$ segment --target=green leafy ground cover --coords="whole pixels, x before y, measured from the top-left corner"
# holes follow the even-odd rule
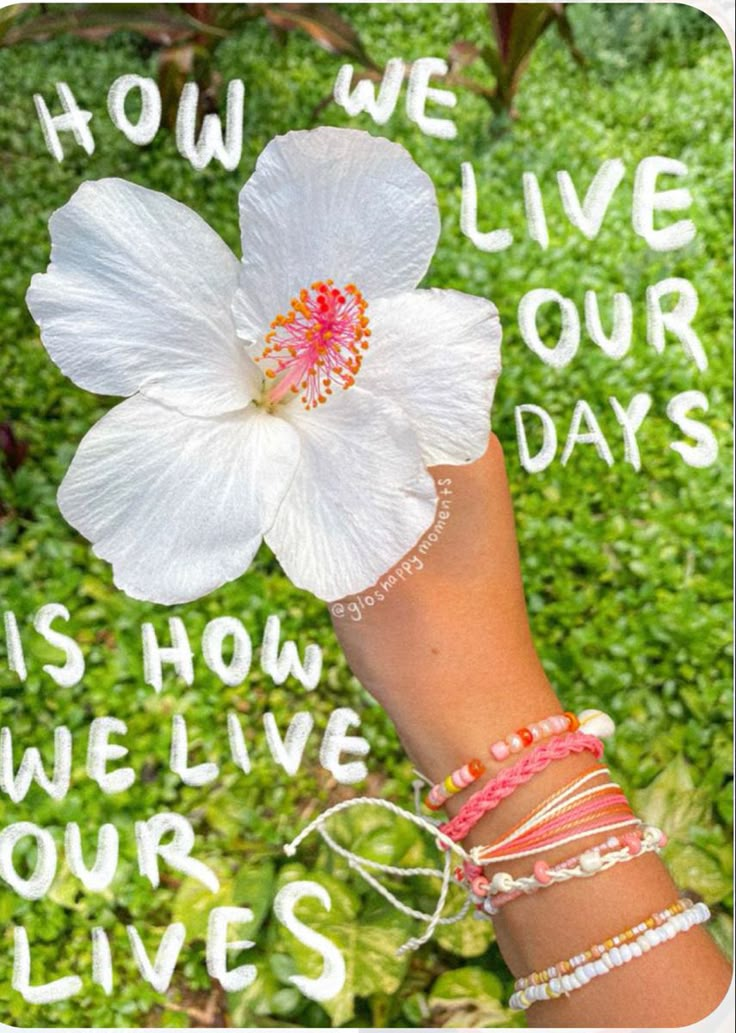
[[[294,34],[283,48],[259,22],[218,51],[221,74],[247,82],[245,146],[239,170],[193,172],[163,131],[148,149],[134,148],[113,129],[105,111],[106,88],[121,73],[151,74],[154,59],[133,37],[119,36],[100,47],[67,40],[0,51],[0,235],[0,414],[29,445],[29,458],[13,476],[0,463],[0,608],[15,610],[29,643],[32,613],[46,601],[64,602],[88,661],[84,683],[71,691],[55,690],[40,666],[58,655],[33,644],[26,684],[8,673],[0,643],[0,723],[11,727],[18,744],[37,745],[48,759],[54,726],[65,723],[76,736],[73,787],[63,804],[53,803],[35,786],[21,805],[0,804],[1,825],[31,818],[60,838],[67,820],[89,829],[88,850],[102,821],[113,821],[121,831],[121,867],[109,893],[84,894],[63,866],[48,898],[31,904],[0,887],[0,1020],[19,1026],[189,1026],[207,1015],[239,1025],[506,1025],[509,977],[485,922],[448,930],[413,957],[395,958],[394,949],[413,929],[312,841],[289,862],[280,847],[308,818],[338,796],[318,764],[315,734],[297,779],[278,771],[268,756],[259,719],[270,708],[283,728],[306,700],[296,682],[275,689],[255,665],[245,685],[227,689],[198,661],[191,689],[169,675],[160,696],[143,684],[138,627],[149,618],[163,634],[169,614],[180,613],[195,643],[206,621],[223,613],[241,617],[257,644],[268,613],[278,613],[290,638],[319,642],[326,656],[322,685],[307,701],[321,731],[336,704],[357,707],[370,745],[371,790],[408,804],[411,773],[387,718],[350,676],[321,603],[292,588],[264,547],[248,575],[197,603],[169,611],[130,600],[112,587],[109,570],[60,518],[54,492],[82,434],[112,403],[74,388],[49,362],[22,300],[31,275],[48,263],[47,218],[84,179],[117,175],[169,193],[193,207],[238,251],[237,192],[272,135],[311,124],[311,112],[329,91],[340,61]],[[610,763],[645,815],[660,820],[673,838],[667,854],[678,881],[713,905],[715,935],[727,942],[731,904],[729,404],[731,349],[729,282],[729,50],[713,24],[683,7],[606,9],[599,4],[570,12],[590,68],[578,70],[553,34],[538,47],[518,98],[519,120],[507,134],[491,140],[484,102],[460,92],[455,142],[424,138],[399,110],[384,131],[406,145],[438,186],[444,232],[427,282],[491,296],[503,315],[505,366],[493,422],[508,457],[527,591],[537,643],[550,677],[571,709],[598,704],[619,724]],[[518,333],[515,309],[524,291],[549,286],[581,303],[585,289],[600,289],[604,318],[612,291],[626,289],[635,303],[635,342],[628,357],[615,364],[586,339],[569,368],[552,372],[527,349]],[[485,13],[476,5],[343,5],[377,60],[445,53],[457,37],[484,42]],[[630,193],[636,161],[657,152],[688,162],[698,236],[685,250],[657,256],[630,229]],[[273,920],[270,905],[277,886],[303,874],[329,888],[334,907],[328,919],[315,908],[309,919],[337,941],[347,960],[348,982],[338,998],[322,1007],[301,996],[287,980],[296,971],[311,973],[316,960]],[[218,870],[223,886],[216,900],[190,880],[168,878],[156,892],[136,872],[132,823],[168,808],[190,816],[197,834],[197,854]],[[588,446],[534,478],[520,470],[512,409],[523,401],[547,407],[563,439],[577,398],[592,404],[617,460],[609,470]],[[209,907],[227,901],[253,907],[257,982],[246,992],[214,1001],[205,969],[203,936]],[[646,286],[669,274],[690,278],[701,296],[697,327],[711,364],[699,375],[675,344],[659,356],[645,343],[643,302]],[[584,185],[605,157],[622,156],[628,169],[597,240],[589,243],[565,222],[554,187],[554,170],[566,168]],[[91,159],[73,146],[60,167],[46,152],[30,101],[33,91],[52,99],[58,80],[66,80],[93,115],[97,150]],[[104,713],[127,721],[131,763],[141,776],[127,793],[107,799],[83,774],[89,720]],[[690,470],[668,446],[678,435],[663,413],[673,394],[694,387],[706,392],[721,451],[717,466]],[[52,979],[74,967],[86,980],[81,996],[48,1008],[31,1008],[10,988],[13,921],[26,926],[33,948],[34,979]],[[187,922],[188,942],[167,999],[139,979],[123,928],[136,923],[151,948],[174,918]],[[417,833],[370,813],[343,819],[343,833],[358,852],[401,865],[429,854]],[[485,256],[459,234],[460,161],[475,163],[483,228],[508,224],[517,238],[508,253]],[[173,713],[186,714],[193,748],[222,765],[220,780],[205,789],[183,788],[167,770],[168,724]],[[643,468],[637,475],[627,464],[608,396],[623,402],[646,389],[654,403],[639,435]],[[535,170],[547,204],[551,244],[545,253],[525,236],[520,176]],[[91,925],[107,928],[115,958],[116,988],[111,1000],[89,983]],[[243,719],[254,765],[247,777],[228,760],[224,714],[235,708]],[[321,121],[381,131],[328,106]],[[407,901],[431,909],[432,886],[409,889]]]

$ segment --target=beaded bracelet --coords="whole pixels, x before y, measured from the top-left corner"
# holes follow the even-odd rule
[[[613,733],[615,726],[610,717],[601,711],[592,709],[587,709],[576,715],[570,711],[553,715],[518,729],[504,738],[496,741],[489,746],[489,752],[495,761],[501,762],[536,742],[554,735],[577,731],[579,729],[603,739],[610,737]]]
[[[603,943],[595,945],[585,951],[570,958],[552,965],[545,969],[517,979],[514,984],[515,990],[522,990],[534,985],[541,984],[570,973],[575,967],[599,959],[599,955],[614,948],[627,944],[646,931],[660,927],[670,918],[695,906],[689,898],[680,898],[664,910],[656,912],[641,922],[607,939]]]
[[[580,729],[601,739],[611,737],[615,727],[610,717],[601,711],[589,708],[576,715],[571,712],[557,714],[523,727],[490,745],[489,752],[493,759],[500,762],[544,738]],[[424,804],[433,811],[441,809],[449,798],[477,781],[485,772],[485,767],[479,759],[474,758],[466,764],[454,771],[432,787],[425,797]]]
[[[574,732],[559,736],[537,747],[533,752],[502,771],[469,799],[454,818],[440,827],[442,832],[456,842],[462,840],[483,816],[535,775],[543,770],[554,760],[562,759],[574,753],[589,752],[598,760],[603,752],[603,744],[598,738],[581,732]]]
[[[541,973],[534,973],[516,982],[517,989],[510,999],[509,1006],[512,1010],[525,1010],[538,1001],[555,999],[581,988],[591,980],[625,964],[698,924],[708,922],[711,913],[704,903],[693,904],[690,900],[683,900],[632,928],[564,962],[552,967],[556,974],[548,978],[539,979]]]
[[[655,826],[645,826],[641,829],[629,831],[621,836],[611,836],[605,842],[582,853],[553,865],[540,860],[536,862],[530,875],[514,878],[509,872],[496,872],[490,880],[482,875],[476,875],[470,883],[471,898],[479,909],[490,915],[496,914],[506,904],[522,896],[532,894],[544,888],[576,878],[588,878],[647,853],[659,852],[667,842],[666,836]]]
[[[443,806],[447,799],[477,781],[485,772],[485,767],[479,759],[472,759],[466,764],[453,772],[440,782],[434,785],[426,796],[424,801],[427,807],[432,810],[438,810]]]

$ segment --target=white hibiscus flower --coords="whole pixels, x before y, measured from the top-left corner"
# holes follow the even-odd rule
[[[133,597],[169,604],[194,600],[244,573],[264,537],[293,583],[329,601],[370,586],[418,540],[434,519],[436,495],[428,464],[471,462],[486,450],[493,390],[500,370],[500,325],[492,303],[453,291],[416,289],[432,258],[439,234],[437,202],[431,181],[402,147],[360,131],[322,128],[279,136],[266,147],[240,196],[243,258],[241,263],[200,216],[167,196],[115,178],[85,183],[50,220],[51,262],[46,273],[34,276],[26,299],[51,358],[78,386],[94,392],[127,396],[84,437],[58,492],[60,511],[113,567],[115,583]]]

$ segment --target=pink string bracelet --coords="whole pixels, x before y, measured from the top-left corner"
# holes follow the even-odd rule
[[[466,764],[454,771],[443,780],[432,787],[425,798],[425,805],[432,810],[439,810],[449,798],[477,781],[485,772],[485,767],[479,759],[472,759]]]
[[[517,835],[533,827],[543,827],[547,820],[567,811],[579,803],[602,793],[608,793],[612,790],[620,790],[620,785],[611,781],[609,770],[605,767],[598,768],[576,776],[536,805],[529,814],[501,836],[490,846],[473,848],[472,855],[479,855],[494,851],[512,842]]]
[[[569,836],[574,832],[577,839],[591,832],[601,831],[608,828],[611,820],[621,820],[631,824],[638,824],[638,820],[632,812],[624,793],[613,793],[602,800],[590,800],[547,822],[545,826],[517,837],[513,842],[512,848],[507,847],[501,856],[490,851],[474,856],[479,862],[485,864],[527,856],[553,846],[557,846],[569,841]]]
[[[600,833],[639,824],[619,786],[611,781],[607,768],[599,768],[576,777],[539,804],[523,819],[492,843],[472,848],[470,854],[475,867],[532,855],[554,846],[561,846],[585,837],[593,832]],[[478,867],[474,874],[482,874],[482,868]]]
[[[520,786],[542,771],[552,762],[577,753],[590,752],[598,760],[603,754],[603,744],[597,737],[581,732],[563,734],[540,745],[531,753],[519,759],[516,763],[502,771],[469,799],[454,818],[440,827],[440,831],[456,842],[463,840],[481,818],[514,792]]]

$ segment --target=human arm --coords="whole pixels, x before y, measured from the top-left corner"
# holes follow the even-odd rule
[[[519,727],[564,709],[547,679],[534,646],[525,605],[511,501],[499,442],[492,436],[486,456],[467,467],[438,467],[433,472],[449,515],[435,544],[420,556],[422,568],[390,587],[379,604],[362,610],[359,622],[333,606],[333,623],[355,675],[389,712],[410,758],[430,779],[439,779],[472,757],[488,757],[488,744]],[[494,919],[499,945],[515,977],[566,958],[674,903],[678,892],[659,858],[652,853],[585,880],[575,879],[507,905]],[[700,925],[565,998],[533,1005],[528,1014],[531,1026],[672,1026],[688,1024],[708,1015],[724,997],[731,970],[706,931]],[[524,816],[537,803],[576,775],[597,767],[591,754],[581,754],[552,763],[476,824],[464,846],[487,843]],[[570,847],[556,847],[544,858],[554,862],[570,855]],[[504,864],[514,875],[529,871],[529,860]],[[473,789],[448,802],[448,814],[455,814]],[[575,844],[579,850],[598,841],[593,837]]]

